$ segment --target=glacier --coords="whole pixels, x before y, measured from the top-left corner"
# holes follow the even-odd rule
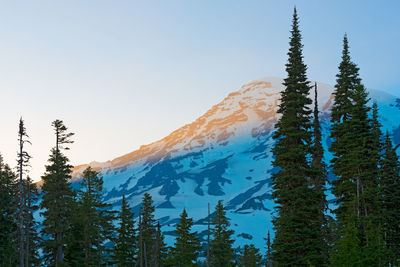
[[[146,191],[152,196],[156,210],[156,219],[160,221],[167,245],[172,245],[174,241],[174,229],[183,208],[187,209],[189,216],[194,218],[194,230],[198,232],[202,240],[206,243],[208,203],[212,210],[219,200],[223,201],[234,232],[235,247],[252,243],[262,251],[265,251],[267,231],[273,232],[272,219],[274,215],[274,202],[272,198],[271,177],[274,169],[271,165],[272,155],[270,151],[273,145],[272,135],[274,131],[274,124],[279,118],[277,110],[279,104],[280,92],[284,89],[281,78],[265,78],[244,83],[239,90],[232,93],[193,122],[183,126],[161,140],[142,146],[137,150],[107,162],[94,162],[77,166],[73,170],[73,183],[78,182],[84,169],[89,166],[100,172],[104,180],[104,200],[112,205],[114,209],[119,209],[124,194],[137,216],[143,195]],[[378,103],[380,119],[383,125],[383,131],[388,130],[392,135],[395,144],[400,143],[400,98],[377,90],[369,90],[371,99],[370,104],[374,101]],[[329,137],[330,121],[330,111],[333,99],[333,87],[318,82],[318,98],[321,122],[325,152],[324,158],[327,163],[332,158],[328,150],[331,141]],[[335,179],[330,171],[328,179]],[[310,96],[314,100],[313,89]],[[332,196],[328,194],[328,199],[332,201]]]

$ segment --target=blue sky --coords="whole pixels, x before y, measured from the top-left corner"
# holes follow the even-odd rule
[[[268,76],[285,77],[284,66],[287,58],[288,40],[293,6],[297,5],[303,37],[305,62],[308,66],[308,79],[333,84],[340,59],[342,39],[345,31],[349,37],[352,58],[358,64],[364,83],[367,87],[386,91],[400,96],[400,30],[399,1],[323,1],[319,0],[279,1],[202,0],[134,1],[53,1],[4,1],[0,3],[0,72],[1,112],[0,151],[11,165],[15,165],[17,124],[20,116],[24,117],[33,144],[29,149],[32,155],[32,175],[37,179],[42,173],[53,141],[51,121],[61,118],[76,135],[74,144],[69,155],[73,164],[107,160],[131,151],[142,145],[156,140],[196,118],[246,81]]]

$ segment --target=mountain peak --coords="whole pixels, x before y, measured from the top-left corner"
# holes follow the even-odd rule
[[[283,88],[282,83],[282,79],[276,78],[267,78],[263,79],[250,81],[242,85],[240,89],[231,93],[219,103],[213,106],[203,115],[191,123],[187,124],[160,140],[147,145],[143,145],[137,150],[117,158],[113,160],[101,163],[94,161],[90,163],[77,166],[73,169],[73,180],[79,179],[84,169],[89,166],[98,171],[113,168],[122,168],[134,162],[146,160],[155,162],[167,156],[185,153],[185,152],[203,148],[214,143],[222,143],[229,138],[242,136],[259,127],[268,128],[275,122],[277,106],[279,103],[279,93]]]
[[[281,78],[265,78],[244,83],[237,91],[230,94],[194,121],[174,131],[164,138],[150,144],[142,146],[137,150],[112,160],[103,163],[93,162],[75,167],[73,171],[73,179],[79,179],[84,169],[89,166],[99,171],[104,178],[105,201],[113,205],[114,209],[119,208],[123,194],[137,215],[144,192],[151,194],[156,208],[156,216],[162,225],[166,235],[166,242],[171,245],[174,238],[171,234],[180,212],[184,207],[191,212],[196,230],[201,234],[205,233],[204,219],[207,217],[207,205],[215,206],[218,200],[223,200],[235,234],[236,245],[242,245],[250,242],[261,248],[264,244],[263,236],[258,229],[272,229],[271,214],[274,207],[272,196],[271,174],[273,171],[271,149],[274,143],[272,137],[275,123],[278,118],[277,111],[281,92],[284,88]],[[374,90],[370,96],[378,102],[383,129],[394,133],[394,140],[396,144],[400,142],[400,99]],[[330,141],[329,133],[330,125],[329,113],[333,102],[332,87],[318,82],[318,98],[322,110],[321,123],[323,144],[325,151],[325,159],[328,163],[331,157],[328,148]],[[310,98],[314,99],[314,90],[310,90]]]

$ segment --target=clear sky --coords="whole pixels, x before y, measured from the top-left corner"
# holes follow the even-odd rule
[[[353,60],[359,65],[361,76],[367,87],[386,91],[400,96],[400,1],[355,1],[337,1],[305,0],[301,1],[195,0],[126,1],[94,0],[2,1],[0,7],[0,151],[8,163],[14,167],[17,148],[17,129],[19,117],[23,116],[33,146],[27,148],[33,157],[31,174],[37,180],[44,171],[44,167],[54,140],[51,122],[60,118],[76,135],[69,156],[73,164],[108,160],[134,150],[140,146],[157,140],[201,115],[209,108],[245,82],[267,76],[283,77],[293,6],[297,6],[303,36],[305,61],[308,66],[309,79],[334,85],[344,32],[348,33]]]

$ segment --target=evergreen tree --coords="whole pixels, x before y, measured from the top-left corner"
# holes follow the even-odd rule
[[[337,77],[334,106],[332,110],[332,127],[331,136],[333,140],[330,151],[333,153],[332,166],[337,179],[333,182],[333,193],[336,197],[337,208],[335,212],[340,233],[354,235],[348,231],[355,227],[346,225],[349,221],[347,217],[355,217],[358,225],[357,231],[360,236],[360,242],[363,252],[363,264],[370,266],[379,264],[380,255],[374,252],[381,251],[379,239],[373,238],[380,232],[370,225],[379,225],[378,170],[379,150],[376,146],[376,137],[373,130],[373,124],[368,114],[370,109],[367,105],[369,100],[368,95],[358,75],[358,68],[350,59],[347,37],[345,35],[342,59]],[[338,255],[346,255],[350,251],[342,251],[340,246],[336,246]],[[339,239],[352,239],[340,234]],[[341,227],[347,231],[340,231]],[[340,244],[340,240],[335,241]]]
[[[309,106],[312,102],[309,96],[310,87],[306,75],[306,66],[303,61],[301,37],[296,9],[294,11],[289,50],[288,54],[289,58],[286,65],[287,77],[284,81],[285,90],[281,94],[281,101],[278,111],[282,116],[275,126],[276,130],[273,137],[276,142],[272,151],[275,157],[272,165],[278,168],[278,172],[273,175],[273,195],[275,199],[277,215],[273,221],[276,233],[273,245],[272,257],[277,266],[300,266],[310,264],[320,266],[326,265],[322,251],[324,242],[321,236],[320,196],[310,184],[312,173],[310,158],[312,150],[311,128],[311,111]]]
[[[348,164],[351,161],[348,158],[348,143],[354,142],[349,137],[349,132],[351,129],[350,121],[352,112],[352,94],[354,94],[355,88],[360,85],[361,81],[358,75],[358,67],[352,62],[351,62],[347,37],[345,34],[343,42],[342,60],[339,66],[339,72],[336,76],[337,80],[334,93],[335,97],[331,115],[332,128],[331,135],[333,142],[330,149],[334,156],[331,163],[337,180],[333,182],[333,192],[337,198],[337,204],[341,204],[335,211],[339,221],[344,221],[346,215],[350,210],[353,215],[354,206],[352,206],[356,197],[355,182],[352,178]]]
[[[66,258],[67,262],[79,263],[80,266],[97,266],[108,263],[104,256],[107,251],[104,243],[111,238],[113,228],[112,224],[113,214],[108,211],[110,205],[102,202],[103,180],[97,172],[88,167],[83,173],[83,177],[81,183],[81,188],[78,194],[78,200],[76,204],[77,208],[71,228],[72,232],[72,237],[68,238]],[[75,251],[79,248],[79,252]],[[74,257],[75,254],[79,257]]]
[[[397,155],[393,147],[391,139],[387,131],[383,147],[383,151],[381,171],[381,187],[382,209],[382,215],[383,219],[382,228],[384,242],[386,250],[386,265],[395,266],[399,266],[400,252],[400,173],[400,167]]]
[[[161,230],[161,226],[159,222],[157,222],[156,234],[155,241],[155,245],[153,249],[154,260],[153,264],[155,267],[164,266],[165,261],[166,261],[168,250],[166,245],[164,241],[164,236]]]
[[[4,162],[3,158],[0,153],[0,261],[2,266],[9,267],[13,267],[17,265],[17,249],[14,242],[14,234],[17,230],[17,225],[13,219],[16,212],[16,198],[17,196],[15,188],[16,182],[16,176],[8,165]]]
[[[326,213],[328,209],[328,205],[326,200],[325,189],[325,185],[327,182],[327,168],[325,163],[323,159],[324,153],[322,142],[322,136],[320,123],[319,119],[318,100],[318,96],[317,83],[315,83],[314,90],[315,94],[314,105],[313,137],[314,137],[313,143],[312,156],[312,160],[311,164],[312,168],[311,185],[314,189],[317,197],[317,205],[319,206],[319,210],[320,226],[321,235],[324,241],[322,244],[324,245],[322,252],[324,257],[324,261],[328,263],[329,257],[328,244],[330,239],[329,235],[328,220]]]
[[[18,218],[18,226],[19,256],[18,261],[20,267],[23,267],[25,262],[25,228],[24,219],[25,207],[24,190],[24,185],[23,176],[29,163],[30,156],[24,149],[25,143],[30,143],[28,137],[24,123],[21,117],[19,122],[18,141],[19,145],[18,158],[17,163],[18,161],[18,167],[19,180],[18,184],[19,190],[19,195]]]
[[[151,196],[147,193],[145,193],[142,200],[142,204],[140,209],[139,232],[139,262],[140,266],[153,266],[157,260],[157,257],[155,257],[154,252],[156,245],[156,222],[154,218],[154,213],[155,209],[152,204],[152,200]]]
[[[252,244],[250,245],[245,245],[242,251],[242,255],[240,257],[240,266],[247,267],[257,267],[262,266],[262,257],[260,253],[259,254],[259,249],[258,249]]]
[[[371,195],[373,195],[366,200],[372,201],[369,208],[373,210],[373,213],[368,217],[364,221],[366,231],[365,232],[366,245],[364,249],[365,259],[364,264],[377,264],[382,265],[386,256],[382,226],[384,220],[383,218],[381,190],[381,170],[380,168],[382,164],[383,136],[381,129],[382,126],[379,120],[378,107],[377,103],[375,101],[372,106],[371,133],[371,145],[366,148],[371,150],[369,161],[371,173],[370,175],[372,182],[369,182],[369,186],[366,191]]]
[[[46,166],[46,171],[43,177],[42,196],[42,201],[39,207],[43,210],[41,214],[44,218],[41,232],[44,238],[42,243],[44,260],[48,266],[64,266],[64,248],[66,244],[66,236],[70,223],[71,208],[73,208],[74,194],[68,181],[71,177],[71,170],[72,166],[69,163],[69,159],[61,151],[70,149],[66,145],[72,143],[71,138],[74,133],[68,133],[67,128],[61,120],[57,120],[52,123],[55,131],[56,140],[55,147],[51,149],[51,154],[49,160],[49,165]]]
[[[327,182],[326,165],[323,160],[324,152],[322,144],[322,136],[320,123],[319,118],[318,101],[318,97],[317,84],[316,82],[314,87],[315,91],[314,108],[313,134],[314,138],[313,142],[312,159],[312,165],[314,174],[311,180],[311,184],[319,195],[319,203],[322,216],[323,217],[325,212],[327,208],[327,204],[325,196],[325,183]]]
[[[138,223],[138,265],[141,267],[145,266],[144,265],[144,249],[143,242],[142,225],[141,215],[139,212]]]
[[[234,240],[231,239],[231,235],[233,234],[233,231],[229,229],[230,224],[223,206],[222,202],[218,200],[215,210],[215,214],[212,222],[213,228],[211,229],[212,237],[210,251],[210,266],[221,267],[229,266],[233,266],[235,257],[233,248],[232,247]]]
[[[377,219],[379,214],[378,192],[379,172],[378,163],[377,159],[379,159],[378,149],[374,147],[374,143],[375,143],[372,126],[372,122],[368,115],[371,109],[367,105],[369,101],[368,94],[363,85],[356,86],[356,89],[353,98],[354,105],[353,103],[352,117],[350,121],[352,130],[350,133],[358,138],[358,142],[354,142],[358,146],[349,152],[353,159],[353,165],[358,172],[352,177],[357,177],[359,182],[360,192],[360,204],[362,219],[362,231],[366,232],[367,225],[371,222],[374,224],[378,223]],[[365,245],[369,247],[369,242],[366,237]]]
[[[136,265],[137,241],[134,217],[134,213],[130,211],[130,207],[124,195],[122,199],[121,210],[118,215],[119,226],[117,229],[117,238],[115,241],[115,246],[113,256],[115,264],[119,267],[137,266]]]
[[[188,217],[187,213],[184,208],[180,216],[179,222],[176,227],[176,233],[177,235],[174,248],[173,249],[174,266],[185,267],[193,266],[197,266],[196,261],[199,255],[200,249],[201,251],[200,240],[196,236],[198,232],[190,232],[193,225],[193,219]]]

